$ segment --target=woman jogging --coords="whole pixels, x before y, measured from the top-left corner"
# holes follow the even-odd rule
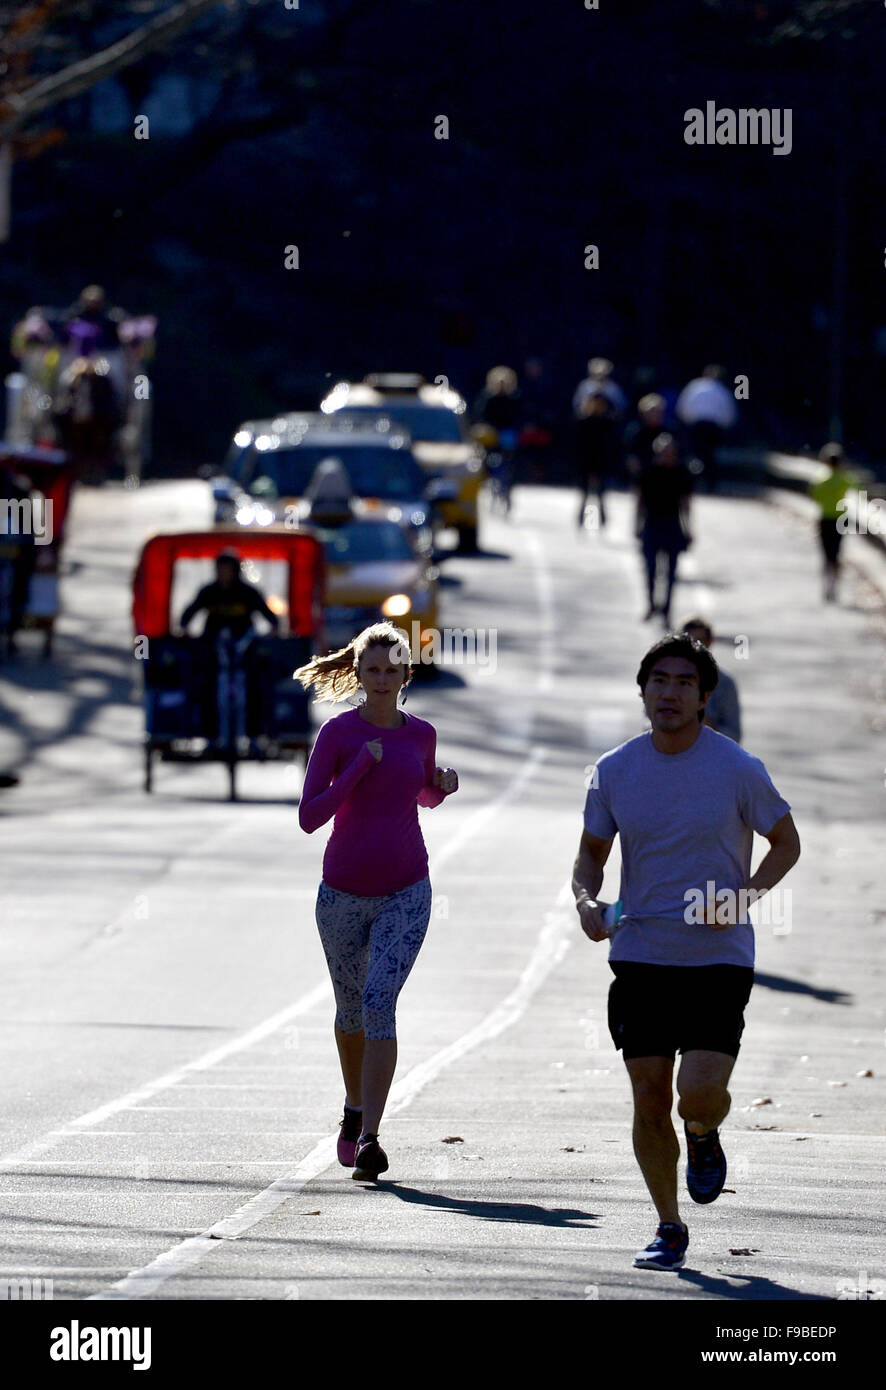
[[[427,854],[418,821],[417,806],[434,807],[459,787],[456,772],[435,766],[436,732],[429,723],[397,708],[411,677],[409,648],[404,634],[387,621],[369,626],[341,650],[316,658],[293,674],[320,699],[336,702],[364,692],[359,706],[327,721],[318,733],[306,773],[299,809],[300,826],[310,834],[335,816],[323,863],[323,873],[316,904],[316,918],[334,989],[336,1004],[335,1035],[346,1092],[337,1159],[359,1180],[373,1180],[390,1166],[377,1138],[397,1059],[395,1012],[397,998],[422,945],[430,919],[431,895]]]

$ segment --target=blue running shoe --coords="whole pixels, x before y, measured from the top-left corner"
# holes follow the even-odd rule
[[[655,1239],[646,1248],[635,1255],[633,1263],[634,1267],[657,1269],[666,1271],[678,1269],[684,1265],[689,1238],[688,1227],[673,1223],[663,1222],[658,1225]]]
[[[702,1136],[695,1135],[689,1132],[684,1121],[684,1129],[687,1146],[687,1165],[686,1178],[689,1194],[696,1203],[707,1204],[716,1200],[723,1188],[727,1172],[727,1162],[720,1143],[718,1131],[714,1129]]]

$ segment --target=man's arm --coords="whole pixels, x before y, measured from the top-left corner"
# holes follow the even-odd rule
[[[186,630],[189,624],[196,614],[201,611],[206,607],[206,587],[200,589],[192,601],[181,614],[180,622],[180,626],[183,631]]]
[[[278,615],[273,612],[268,605],[264,597],[258,589],[253,589],[254,599],[252,612],[257,612],[261,614],[269,624],[273,632],[277,632],[279,628],[279,620]]]
[[[778,883],[800,858],[801,848],[798,833],[790,813],[787,813],[777,821],[765,837],[770,842],[770,848],[756,871],[749,880],[747,887],[762,896]]]
[[[593,835],[585,830],[582,834],[580,845],[573,869],[572,886],[583,932],[592,940],[599,941],[609,937],[602,919],[602,912],[597,903],[597,895],[602,885],[604,867],[611,850],[613,839],[604,839]]]

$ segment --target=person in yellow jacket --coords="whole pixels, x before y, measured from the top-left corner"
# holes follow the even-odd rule
[[[824,561],[824,598],[826,602],[835,601],[839,564],[839,551],[843,533],[837,524],[845,513],[847,493],[856,486],[856,481],[845,467],[845,456],[841,444],[832,442],[825,445],[819,453],[819,458],[828,468],[828,474],[819,481],[810,484],[809,493],[820,509],[819,532]]]

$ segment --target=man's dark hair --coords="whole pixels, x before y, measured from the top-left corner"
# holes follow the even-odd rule
[[[716,660],[702,643],[686,636],[669,633],[652,646],[644,656],[637,674],[637,680],[642,696],[654,665],[662,658],[680,658],[695,665],[698,676],[700,695],[704,695],[713,691],[718,684],[719,670]],[[700,710],[699,723],[704,721],[704,711]]]

